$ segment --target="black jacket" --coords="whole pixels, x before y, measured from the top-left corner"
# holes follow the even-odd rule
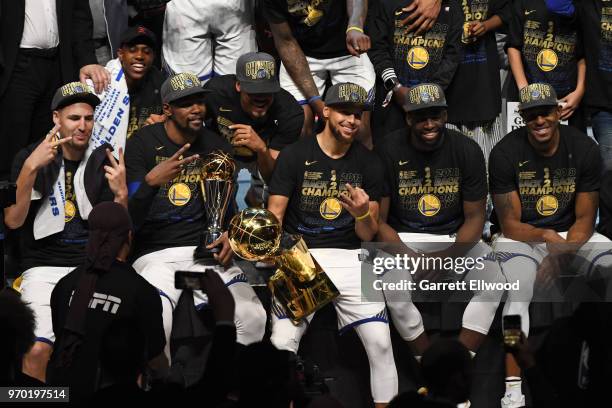
[[[56,0],[59,35],[59,58],[61,66],[61,76],[62,84],[78,79],[78,70],[85,65],[97,63],[92,39],[93,23],[88,1],[82,0]],[[10,80],[20,46],[24,27],[25,11],[25,0],[0,0],[0,64],[0,97],[4,93]]]

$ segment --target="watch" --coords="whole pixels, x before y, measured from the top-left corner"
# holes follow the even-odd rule
[[[384,88],[388,91],[394,91],[397,85],[401,85],[397,77],[392,77],[384,81]]]

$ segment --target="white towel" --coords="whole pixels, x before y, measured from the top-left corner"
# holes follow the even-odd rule
[[[105,143],[109,144],[113,147],[115,157],[118,158],[118,149],[125,147],[130,108],[128,88],[121,65],[118,59],[107,62],[106,69],[111,73],[111,83],[102,94],[98,95],[101,100],[94,113],[94,125],[88,149],[85,154],[74,176],[74,187],[79,213],[82,219],[86,220],[93,207],[86,194],[84,183],[84,171],[88,160],[93,150]],[[52,193],[43,202],[35,218],[33,229],[35,240],[41,239],[53,234],[63,231],[65,214],[65,181],[64,166],[62,162],[58,178],[54,184]],[[32,190],[32,200],[41,199],[42,195],[39,191]],[[89,79],[87,84],[93,89],[92,83]]]

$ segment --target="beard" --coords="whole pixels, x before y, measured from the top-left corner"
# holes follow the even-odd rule
[[[192,139],[198,136],[202,130],[203,126],[201,126],[197,129],[190,127],[188,123],[184,125],[175,120],[172,116],[168,119],[173,121],[176,128],[188,139]]]
[[[343,144],[349,145],[353,142],[353,138],[349,139],[343,136],[341,132],[338,128],[338,126],[332,125],[331,124],[330,129],[336,141]]]

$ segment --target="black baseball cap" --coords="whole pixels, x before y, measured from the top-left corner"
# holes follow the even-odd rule
[[[425,109],[436,108],[446,108],[447,106],[444,91],[439,85],[432,83],[423,83],[410,88],[403,105],[404,112],[412,112]]]
[[[328,89],[325,98],[325,103],[327,106],[342,105],[355,105],[359,107],[363,110],[371,110],[371,106],[368,102],[368,93],[364,88],[356,84],[346,82],[348,83],[339,83],[332,86]]]
[[[236,77],[240,84],[241,89],[248,93],[256,94],[261,93],[275,93],[281,90],[276,69],[276,62],[272,56],[263,52],[252,52],[240,56],[236,65]]]
[[[558,106],[558,102],[556,93],[554,89],[550,84],[544,83],[533,83],[522,88],[519,93],[519,111],[541,106]]]
[[[202,88],[202,83],[195,74],[186,72],[173,75],[166,79],[161,88],[162,103],[171,103],[182,98],[193,95],[199,94],[203,95],[210,92],[210,90]]]
[[[155,48],[157,44],[157,40],[155,35],[152,31],[145,27],[140,25],[138,26],[134,26],[129,28],[121,34],[120,42],[121,46],[128,45],[144,44],[148,45],[153,48]]]
[[[93,92],[88,85],[78,82],[70,82],[58,88],[53,97],[51,105],[51,110],[57,110],[69,105],[80,102],[86,102],[94,108],[100,103],[100,99]]]

